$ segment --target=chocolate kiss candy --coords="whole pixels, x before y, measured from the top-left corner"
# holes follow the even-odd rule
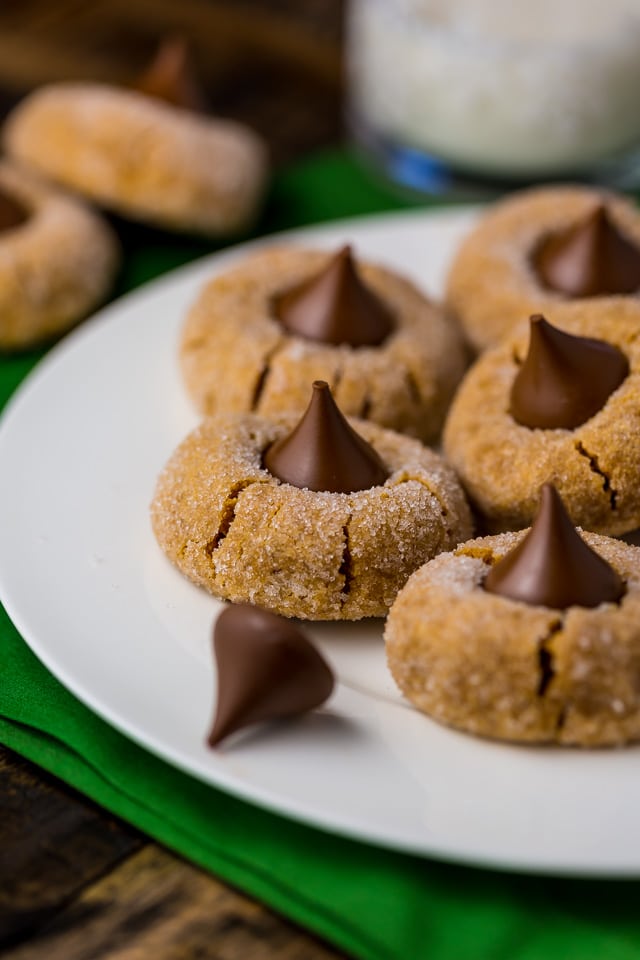
[[[573,428],[583,423],[603,407],[610,395],[627,376],[629,369],[627,359],[618,348],[600,340],[571,335],[555,328],[540,315],[533,315],[530,321],[530,341],[527,355],[513,383],[510,398],[510,413],[519,424],[533,428]]]
[[[561,498],[552,484],[547,483],[542,486],[540,507],[530,530],[517,546],[493,566],[484,581],[484,590],[529,604],[563,610],[571,606],[595,607],[602,602],[617,602],[626,591],[623,582],[609,564],[589,547],[572,524]]]
[[[12,229],[24,223],[29,217],[29,212],[17,201],[11,196],[0,190],[0,232]]]
[[[214,628],[214,647],[218,673],[218,690],[216,716],[207,741],[211,747],[236,731],[253,723],[291,716],[309,711],[323,703],[331,694],[334,683],[333,674],[325,660],[293,622],[247,604],[229,605],[220,615]]]
[[[275,314],[282,325],[292,333],[305,338],[335,345],[346,344],[354,347],[379,345],[393,329],[393,319],[391,313],[385,305],[360,279],[349,246],[345,246],[333,258],[325,269],[318,275],[276,297],[274,301]]]
[[[195,72],[188,45],[182,37],[174,36],[166,39],[161,43],[151,64],[134,83],[134,89],[175,106],[196,112],[206,112],[207,108],[206,98]]]
[[[315,380],[309,406],[300,421],[290,434],[273,443],[264,454],[264,465],[275,477],[294,486],[311,490],[349,493],[384,484],[389,474],[377,453],[349,424],[335,403],[327,382]]]
[[[571,297],[588,297],[592,296],[633,293],[640,288],[640,249],[623,235],[612,221],[603,205],[599,205],[587,219],[565,231],[550,236],[541,243],[533,258],[534,265],[543,284],[550,289]]]

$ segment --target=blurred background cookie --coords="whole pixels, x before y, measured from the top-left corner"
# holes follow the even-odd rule
[[[132,219],[174,230],[211,235],[234,233],[246,227],[255,216],[265,188],[267,169],[266,150],[260,138],[243,125],[198,113],[184,105],[175,105],[175,100],[188,99],[189,90],[178,89],[173,103],[140,91],[88,82],[50,84],[32,93],[15,108],[5,122],[4,139],[5,150],[22,164],[106,207]]]
[[[43,182],[4,161],[0,166],[0,349],[13,350],[44,342],[65,331],[85,316],[105,298],[110,291],[119,262],[119,245],[113,232],[101,217],[78,200]]]

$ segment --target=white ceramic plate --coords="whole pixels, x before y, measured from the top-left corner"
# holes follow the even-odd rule
[[[210,651],[211,625],[221,605],[181,578],[160,553],[149,529],[148,507],[157,474],[179,440],[197,422],[179,382],[175,346],[184,313],[205,279],[243,255],[244,247],[183,268],[114,304],[55,348],[17,393],[0,426],[0,593],[11,617],[39,657],[76,695],[115,726],[158,755],[203,780],[279,812],[326,829],[390,847],[458,861],[536,871],[640,876],[640,749],[583,752],[564,749],[523,748],[481,741],[440,727],[403,703],[385,671],[381,623],[321,625],[308,630],[320,643],[341,680],[328,706],[298,723],[250,731],[225,752],[212,752],[203,745],[213,710],[214,672]],[[359,254],[400,268],[433,293],[440,292],[447,261],[475,214],[470,211],[375,216],[289,234],[286,239],[330,249],[349,240]]]

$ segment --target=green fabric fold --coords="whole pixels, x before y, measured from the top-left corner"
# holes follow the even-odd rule
[[[640,883],[633,881],[597,881],[534,877],[448,865],[359,843],[296,823],[214,789],[169,766],[110,727],[73,697],[37,660],[0,607],[0,740],[167,846],[362,960],[555,960],[629,960],[640,957],[640,925],[637,903]],[[337,217],[397,208],[404,203],[368,177],[345,152],[321,155],[276,178],[260,233]],[[129,288],[213,248],[199,241],[182,241],[144,230],[121,228],[127,250],[120,290]],[[44,351],[0,359],[0,402],[4,402]]]

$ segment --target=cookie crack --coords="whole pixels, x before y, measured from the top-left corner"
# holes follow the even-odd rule
[[[591,471],[601,477],[603,482],[603,491],[608,494],[610,506],[612,511],[616,511],[618,491],[612,486],[610,478],[608,475],[600,466],[597,456],[587,451],[581,441],[575,441],[574,446],[579,455],[587,459]]]
[[[454,556],[466,556],[474,559],[478,559],[489,566],[491,566],[497,561],[493,551],[490,547],[478,546],[465,546],[463,545],[454,551]]]
[[[352,585],[354,578],[352,559],[350,548],[350,533],[349,526],[351,519],[351,513],[347,518],[342,528],[344,540],[341,562],[338,573],[345,579],[341,591],[341,605],[344,605],[350,594]]]
[[[262,361],[263,365],[254,385],[253,393],[251,398],[250,409],[252,413],[257,411],[266,387],[267,380],[271,372],[273,361],[278,352],[282,350],[286,341],[280,341],[266,353]]]
[[[407,369],[405,372],[405,380],[410,398],[414,405],[419,406],[422,404],[422,397],[417,380],[414,374],[411,370]]]
[[[537,691],[537,697],[544,697],[549,687],[555,676],[554,658],[552,648],[552,641],[562,630],[564,626],[564,622],[562,618],[558,618],[552,622],[545,636],[539,641],[538,648],[539,681]]]
[[[217,532],[205,545],[204,550],[206,555],[211,559],[213,554],[228,535],[235,517],[237,505],[240,495],[246,488],[255,483],[266,482],[250,478],[234,483],[225,499],[222,507],[221,516]]]
[[[358,414],[359,418],[366,420],[369,416],[371,411],[372,403],[370,395],[366,394],[364,398],[362,403],[361,408]]]

